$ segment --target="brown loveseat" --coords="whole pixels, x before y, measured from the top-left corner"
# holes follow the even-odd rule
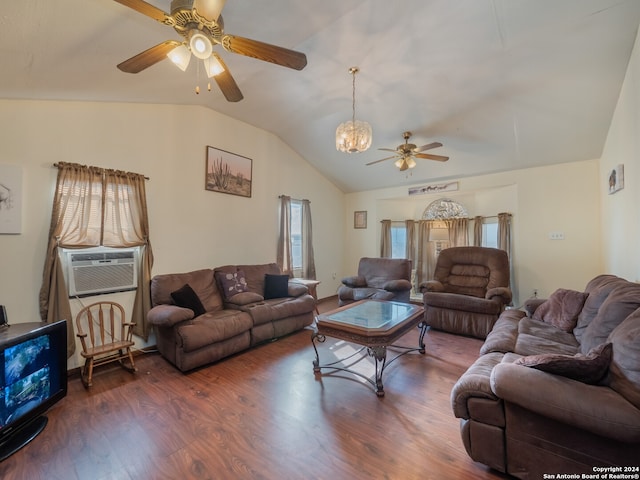
[[[527,304],[528,313],[520,310],[505,310],[483,344],[480,357],[461,377],[452,390],[451,398],[454,415],[460,418],[462,441],[470,457],[495,469],[522,479],[542,479],[545,474],[594,474],[596,467],[637,465],[640,445],[640,285],[612,275],[600,275],[590,281],[583,292],[559,289],[546,301],[532,301]]]
[[[357,275],[343,278],[338,291],[338,302],[341,306],[365,299],[392,300],[400,302],[409,303],[410,299],[412,261],[407,259],[399,259],[368,257],[362,257],[359,262]]]
[[[260,343],[297,331],[312,323],[314,315],[315,301],[305,286],[288,281],[288,277],[282,275],[277,265],[273,263],[261,265],[231,265],[185,273],[156,275],[151,282],[152,309],[148,312],[148,319],[154,327],[158,349],[162,356],[182,371],[186,371],[211,363]]]
[[[512,299],[512,293],[509,286],[510,278],[509,260],[506,251],[499,249],[474,246],[464,246],[444,249],[439,253],[434,273],[434,279],[421,283],[420,290],[423,294],[423,301],[425,312],[425,323],[433,328],[453,333],[467,335],[484,339],[492,329],[499,316]]]

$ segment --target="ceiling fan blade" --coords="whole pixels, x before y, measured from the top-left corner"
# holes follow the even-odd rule
[[[390,156],[392,157],[387,157],[382,159],[370,162],[366,164],[367,166],[382,162],[388,160],[396,158],[398,158],[398,156]]]
[[[397,154],[397,150],[393,149],[383,148],[378,148],[378,150],[385,151],[396,152]]]
[[[416,152],[420,152],[431,149],[443,146],[442,143],[438,142],[432,142],[432,143],[419,147],[414,150]]]
[[[200,15],[210,20],[217,21],[227,0],[194,0],[193,7]]]
[[[120,70],[127,73],[137,73],[157,63],[162,60],[167,58],[167,53],[182,43],[174,40],[169,40],[148,49],[124,61],[117,65]]]
[[[113,0],[134,10],[158,21],[164,23],[167,18],[170,18],[170,16],[160,9],[142,0]]]
[[[429,154],[418,153],[413,155],[414,157],[419,158],[433,160],[437,161],[446,162],[449,158],[449,157],[437,155]]]
[[[224,71],[213,77],[228,102],[237,102],[243,99],[243,95],[235,81],[221,57],[214,53],[213,54],[224,68]]]
[[[223,35],[221,42],[224,49],[230,52],[247,56],[297,70],[302,70],[307,64],[307,59],[305,54],[284,48],[254,40],[231,35]]]

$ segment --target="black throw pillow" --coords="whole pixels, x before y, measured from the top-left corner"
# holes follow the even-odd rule
[[[265,274],[264,291],[264,299],[281,298],[288,296],[288,289],[289,275],[281,275]]]
[[[174,302],[177,306],[193,310],[196,317],[205,313],[205,309],[196,293],[189,284],[185,284],[184,286],[170,294]]]

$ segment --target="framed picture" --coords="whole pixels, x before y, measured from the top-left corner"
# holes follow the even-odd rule
[[[212,191],[247,197],[251,197],[252,185],[252,159],[209,146],[207,146],[206,155],[206,174],[205,189]]]
[[[624,164],[619,164],[613,169],[609,175],[608,182],[609,195],[610,194],[614,193],[624,188]]]
[[[367,227],[367,211],[355,211],[354,214],[354,228],[357,229],[366,229]]]

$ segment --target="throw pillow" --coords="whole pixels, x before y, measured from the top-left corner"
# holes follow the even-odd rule
[[[612,357],[612,343],[605,343],[591,349],[586,355],[580,354],[572,355],[552,354],[541,354],[522,357],[515,361],[514,364],[526,366],[550,373],[559,375],[586,383],[593,384],[598,383],[607,373]]]
[[[288,289],[289,275],[281,275],[265,274],[264,291],[264,298],[266,299],[288,297]]]
[[[173,300],[176,305],[184,308],[188,308],[194,311],[196,317],[205,313],[205,309],[203,306],[201,301],[198,296],[189,284],[185,284],[184,286],[170,294]]]
[[[532,318],[552,325],[566,332],[571,332],[577,323],[578,317],[588,296],[588,293],[565,289],[558,289],[543,303],[534,311]]]
[[[244,272],[245,271],[239,270],[234,273],[217,272],[219,277],[225,299],[228,300],[236,294],[246,292],[248,288]]]

